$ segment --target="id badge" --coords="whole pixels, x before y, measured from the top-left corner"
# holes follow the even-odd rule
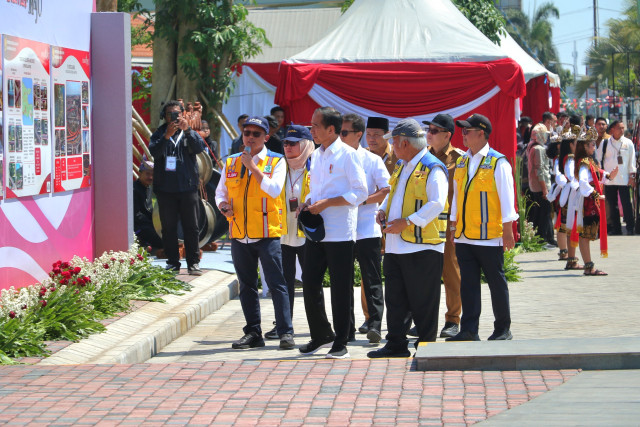
[[[295,212],[298,207],[298,199],[295,197],[293,197],[289,199],[289,208],[290,212]]]
[[[174,156],[167,156],[166,163],[166,171],[175,171],[176,169],[176,157]]]
[[[620,155],[617,156],[617,161],[619,165],[622,165],[623,163],[623,157]]]

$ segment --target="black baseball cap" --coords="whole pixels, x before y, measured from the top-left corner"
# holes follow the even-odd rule
[[[256,126],[262,129],[268,134],[269,132],[269,124],[267,120],[263,117],[257,116],[252,116],[245,121],[243,125],[243,129],[247,126],[252,125]]]
[[[309,130],[304,126],[298,125],[294,125],[293,123],[286,129],[286,136],[282,139],[285,141],[299,141],[303,139],[313,141],[313,138]]]
[[[436,115],[431,121],[422,121],[422,123],[428,125],[433,125],[445,129],[453,135],[455,130],[455,127],[453,117],[448,114],[441,114]]]
[[[485,131],[490,134],[492,130],[491,123],[488,118],[482,115],[478,114],[473,114],[466,120],[460,120],[456,121],[456,126],[463,128],[476,128],[481,129]]]
[[[306,238],[314,242],[321,242],[325,237],[324,221],[322,216],[318,214],[313,214],[307,210],[302,210],[298,216],[298,228],[302,231]]]

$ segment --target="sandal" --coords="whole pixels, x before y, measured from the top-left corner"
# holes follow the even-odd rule
[[[589,262],[585,263],[584,275],[587,276],[605,276],[609,275],[605,272],[597,269],[596,270],[593,262]]]
[[[568,249],[560,249],[559,253],[558,251],[558,257],[559,255],[558,261],[566,261],[569,259],[568,254]]]
[[[581,270],[585,269],[585,266],[579,264],[579,259],[576,257],[570,257],[572,258],[567,258],[567,263],[564,269],[567,270]]]

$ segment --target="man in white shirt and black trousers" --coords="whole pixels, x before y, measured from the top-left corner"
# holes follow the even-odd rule
[[[444,248],[446,236],[448,183],[446,166],[429,152],[425,132],[415,119],[402,119],[386,138],[393,138],[393,149],[399,160],[390,179],[391,190],[377,214],[377,220],[386,236],[383,270],[385,277],[385,300],[387,307],[387,342],[384,347],[368,353],[369,358],[409,357],[407,333],[413,317],[419,338],[416,342],[436,341],[438,323]]]
[[[321,107],[314,112],[311,123],[311,133],[316,143],[321,145],[311,156],[310,183],[310,193],[304,203],[299,207],[299,211],[308,210],[313,214],[320,214],[324,220],[325,237],[321,242],[315,242],[307,239],[306,244],[303,271],[303,291],[306,314],[310,330],[311,340],[298,349],[302,354],[313,354],[320,348],[333,344],[326,358],[342,359],[350,357],[346,346],[352,329],[351,308],[353,304],[353,264],[356,233],[358,207],[367,197],[366,177],[355,150],[344,143],[339,137],[342,125],[342,115],[332,107]],[[322,282],[327,266],[329,270],[331,285],[331,299],[334,333],[326,315]]]

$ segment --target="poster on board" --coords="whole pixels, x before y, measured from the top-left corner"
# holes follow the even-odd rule
[[[54,192],[59,192],[89,187],[91,174],[91,142],[90,97],[90,75],[89,52],[57,47],[52,47],[52,66],[51,70],[53,87],[53,96],[51,120],[53,124],[54,164]]]
[[[3,108],[5,128],[5,174],[4,185],[6,198],[22,197],[47,193],[51,193],[51,154],[49,124],[49,93],[50,89],[49,66],[49,45],[12,36],[3,35],[3,54],[4,60],[2,81],[3,89],[6,93],[6,104]]]

